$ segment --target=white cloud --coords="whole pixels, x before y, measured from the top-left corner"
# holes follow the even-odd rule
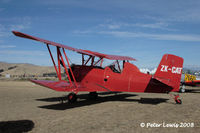
[[[165,30],[170,31],[178,31],[175,29],[168,28],[169,24],[170,23],[165,22],[161,22],[149,23],[129,23],[117,22],[119,23],[113,22],[109,22],[106,24],[100,24],[96,27],[99,28],[104,28],[110,30],[129,28],[133,28],[138,27],[142,28],[157,29]]]
[[[119,29],[121,26],[121,24],[101,24],[98,26],[97,27],[111,29]]]
[[[5,30],[5,26],[1,24],[0,25],[0,31],[4,31]]]
[[[12,1],[13,0],[1,0],[1,2],[6,3],[8,3]]]
[[[153,23],[142,23],[130,24],[130,26],[135,27],[149,28],[154,29],[158,29],[170,31],[177,31],[177,29],[172,29],[167,27],[169,27],[169,23],[165,22],[157,22]]]
[[[4,37],[9,36],[9,33],[7,32],[0,31],[0,37]]]
[[[3,37],[8,35],[8,33],[6,31],[6,27],[4,25],[0,24],[0,37]]]
[[[17,46],[13,45],[0,45],[0,48],[15,48]]]
[[[130,38],[145,38],[157,40],[166,40],[183,41],[187,41],[200,42],[200,35],[192,34],[165,34],[167,33],[163,34],[158,34],[138,32],[119,31],[94,31],[90,30],[82,31],[77,30],[72,33],[77,34],[100,34],[109,35],[117,37]]]
[[[10,31],[15,30],[20,30],[18,31],[30,28],[30,24],[32,23],[28,22],[25,22],[22,24],[15,24],[9,25],[9,29]]]
[[[131,15],[129,14],[134,14],[134,18],[138,16],[141,16],[141,14],[150,15],[154,14],[154,18],[159,19],[165,21],[200,21],[200,16],[199,14],[200,10],[199,5],[200,7],[200,2],[197,0],[189,0],[191,1],[185,0],[176,0],[178,1],[170,0],[124,0],[126,1],[118,0],[102,0],[98,1],[88,0],[80,1],[82,0],[56,0],[58,1],[52,0],[38,0],[38,2],[47,5],[63,5],[77,8],[84,8],[91,9],[95,11],[96,10],[111,12],[115,12],[119,16],[126,17]]]
[[[93,32],[90,30],[81,30],[83,31],[79,30],[76,30],[72,32],[75,34],[88,34]]]
[[[199,42],[200,40],[200,35],[188,34],[153,34],[147,33],[137,32],[139,33],[134,32],[120,31],[101,31],[97,33],[101,34],[105,34],[114,36],[119,37],[131,37],[135,38],[140,37],[152,39],[161,40],[169,40],[184,41],[195,41]]]
[[[35,50],[31,51],[25,50],[0,50],[0,54],[5,55],[27,55],[31,56],[29,55],[36,56],[41,56],[46,55],[49,53],[45,51],[39,51]]]
[[[140,27],[153,28],[162,28],[168,26],[168,24],[161,22],[159,22],[157,23],[143,24],[139,23],[133,24],[136,26]]]
[[[173,11],[170,11],[170,10],[164,13],[164,12],[157,16],[153,15],[145,15],[138,17],[141,18],[149,20],[153,20],[159,22],[170,23],[174,24],[172,23],[176,22],[180,23],[184,22],[195,23],[193,22],[198,23],[200,22],[200,16],[199,14],[200,10],[199,6],[200,4],[198,1],[197,4],[195,6],[191,7],[188,7],[190,6],[183,8],[183,6],[181,10],[178,10],[178,8]]]
[[[119,29],[120,27],[120,25],[112,24],[114,25],[108,25],[108,28],[111,29]]]
[[[10,21],[12,21],[12,24],[3,24],[0,23],[0,37],[7,37],[11,35],[10,33],[12,30],[16,30],[20,31],[22,30],[29,29],[31,26],[31,22],[29,17],[24,17],[22,18],[18,17],[14,17],[16,18],[11,18],[3,20],[7,22],[8,20],[8,23],[10,23]],[[14,20],[15,23],[13,23]]]

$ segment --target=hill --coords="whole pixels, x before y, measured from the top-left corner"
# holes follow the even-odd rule
[[[0,62],[0,75],[3,77],[5,77],[5,75],[10,75],[12,77],[18,77],[25,76],[23,77],[38,76],[43,76],[43,74],[48,73],[55,73],[55,70],[53,66],[39,66],[31,64],[24,64],[10,63]]]

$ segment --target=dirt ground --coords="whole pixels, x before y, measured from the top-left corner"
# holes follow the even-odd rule
[[[61,104],[60,99],[67,94],[66,93],[54,91],[34,84],[30,82],[22,81],[0,81],[0,132],[20,132],[43,133],[119,133],[142,132],[157,132],[161,133],[178,132],[183,132],[187,133],[192,132],[200,132],[200,87],[187,87],[187,92],[180,94],[182,98],[182,105],[177,105],[174,101],[168,94],[138,93],[128,93],[110,94],[100,93],[99,97],[95,102],[88,99],[87,93],[79,93],[77,103],[71,104],[67,103]],[[165,127],[170,124],[173,125],[178,124],[178,127]],[[148,127],[151,126],[156,126],[156,124],[161,127]],[[179,127],[181,126],[190,126],[188,127]]]

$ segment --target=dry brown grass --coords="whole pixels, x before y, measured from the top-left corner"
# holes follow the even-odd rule
[[[95,101],[91,101],[87,99],[87,93],[80,93],[79,96],[78,102],[73,104],[61,104],[59,100],[65,93],[52,91],[52,90],[39,86],[29,82],[9,81],[10,82],[0,81],[0,121],[12,121],[16,122],[23,120],[35,126],[34,127],[30,132],[37,133],[47,133],[51,132],[53,133],[57,132],[62,133],[114,133],[147,132],[171,133],[172,132],[178,133],[179,132],[183,132],[187,133],[192,132],[196,133],[200,131],[200,88],[189,88],[188,92],[181,94],[183,105],[176,105],[169,95],[165,94],[141,93],[121,93],[116,95],[114,94],[105,95],[104,93],[100,94],[98,99]],[[140,127],[140,122],[160,123],[164,122],[167,123],[194,122],[195,126],[194,128],[144,128]],[[11,125],[10,129],[16,127]],[[17,127],[21,127],[19,122]],[[24,127],[22,122],[21,126]]]

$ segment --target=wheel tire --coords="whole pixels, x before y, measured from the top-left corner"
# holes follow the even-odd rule
[[[98,93],[96,92],[90,92],[89,95],[89,99],[92,100],[96,100],[98,96]]]
[[[182,100],[178,99],[174,101],[176,101],[176,104],[182,104]]]
[[[75,93],[70,93],[67,98],[68,98],[68,102],[70,103],[73,103],[77,101],[77,97]]]

